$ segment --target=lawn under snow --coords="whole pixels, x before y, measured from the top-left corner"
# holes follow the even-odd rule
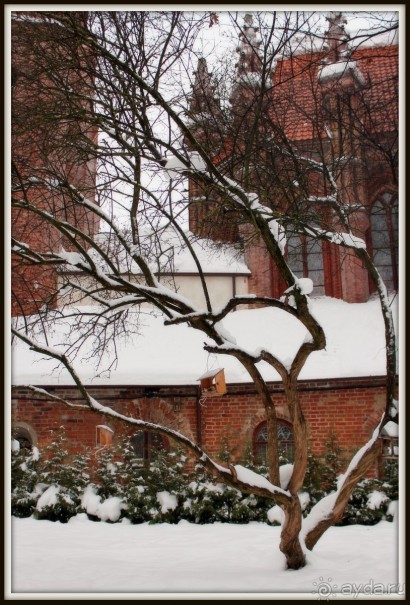
[[[141,334],[117,341],[118,365],[109,373],[98,374],[95,365],[95,359],[76,360],[74,365],[85,382],[93,385],[106,384],[109,377],[111,384],[124,385],[153,384],[197,384],[199,376],[215,368],[224,367],[227,383],[250,382],[249,376],[237,360],[227,355],[208,354],[203,348],[205,338],[203,334],[184,325],[163,326],[163,318],[145,314]],[[385,342],[384,328],[379,300],[374,299],[362,304],[350,304],[337,299],[323,297],[310,300],[312,312],[324,328],[327,342],[325,350],[312,353],[300,375],[300,379],[311,379],[365,376],[383,376],[386,371]],[[285,363],[289,363],[307,336],[307,331],[295,318],[275,308],[240,310],[230,315],[217,325],[236,345],[255,354],[262,347],[276,355]],[[13,346],[12,359],[12,383],[17,385],[30,383],[39,385],[70,384],[71,380],[65,372],[52,372],[57,363],[33,352],[23,343],[18,342]],[[258,365],[266,380],[279,380],[278,374],[264,362]],[[58,330],[50,336],[50,345],[55,347],[59,343],[66,343],[68,336]],[[392,303],[394,317],[397,313],[397,298]],[[87,355],[93,344],[91,340],[83,352]]]
[[[395,593],[404,591],[398,573],[398,524],[384,521],[375,526],[348,526],[329,529],[309,556],[309,564],[300,571],[287,571],[284,567],[284,558],[278,549],[280,528],[258,523],[244,525],[220,524],[197,525],[182,521],[176,525],[165,524],[141,525],[97,523],[89,521],[83,513],[64,524],[30,518],[12,520],[11,594],[30,593],[74,593],[78,600],[80,593],[127,593],[186,593],[180,598],[188,598],[187,593],[225,593],[255,593],[255,597],[268,593],[274,597],[283,592],[289,599],[292,593],[303,594],[312,599],[318,599],[318,589],[322,598],[342,592],[350,593],[350,599],[359,589],[369,597],[369,592],[383,592],[389,598],[399,598]]]

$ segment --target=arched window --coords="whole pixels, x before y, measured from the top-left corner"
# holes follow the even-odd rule
[[[287,239],[287,260],[290,267],[294,273],[298,278],[305,277],[312,279],[314,286],[314,296],[325,295],[325,289],[322,242],[318,240],[314,240],[302,235],[294,233],[289,230],[286,235]]]
[[[370,217],[370,246],[374,262],[385,284],[388,291],[393,291],[398,289],[398,200],[395,194],[387,192],[379,196],[371,208]]]
[[[294,438],[291,425],[285,421],[279,420],[277,423],[277,430],[279,453],[288,461],[292,461],[294,457]],[[253,445],[254,457],[256,464],[266,464],[267,458],[267,449],[268,437],[266,420],[256,428],[254,435],[254,440]]]
[[[144,462],[148,462],[155,457],[155,453],[159,451],[168,451],[169,445],[165,438],[158,434],[142,430],[135,433],[131,439],[131,444],[137,458]]]
[[[12,430],[13,438],[19,443],[20,449],[24,449],[30,451],[33,447],[33,439],[28,429],[21,427],[17,427]]]
[[[37,445],[37,436],[32,426],[25,422],[20,422],[13,425],[12,430],[12,438],[19,442],[20,449],[24,449],[28,451],[32,450],[35,445]]]

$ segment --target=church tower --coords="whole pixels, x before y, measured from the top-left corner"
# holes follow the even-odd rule
[[[327,17],[329,25],[326,35],[327,50],[318,75],[318,82],[321,90],[324,116],[330,135],[331,154],[333,158],[350,158],[337,182],[341,202],[346,206],[354,205],[364,207],[366,198],[365,183],[361,145],[355,133],[360,131],[361,106],[362,100],[361,93],[365,84],[365,79],[352,55],[352,50],[349,43],[349,37],[345,29],[346,21],[342,12],[330,12]],[[330,284],[329,289],[337,296],[349,302],[361,302],[367,299],[369,294],[367,273],[361,262],[354,253],[344,248],[328,245],[329,262],[341,268],[339,273],[329,273],[328,279],[337,279],[337,284]],[[354,235],[365,240],[369,224],[367,213],[363,210],[349,212],[350,227]],[[336,222],[334,226],[337,230],[344,230],[344,226]]]
[[[252,14],[246,14],[237,49],[238,60],[235,66],[236,72],[234,85],[231,92],[229,114],[224,118],[223,110],[219,107],[205,59],[201,58],[198,63],[190,107],[190,125],[198,139],[210,152],[215,162],[225,174],[250,191],[258,191],[257,183],[258,177],[253,170],[252,153],[261,157],[260,150],[251,140],[250,133],[255,126],[259,127],[260,119],[256,113],[257,102],[260,95],[261,77],[261,63],[259,52],[261,42],[258,28],[254,24],[254,20]],[[191,177],[189,181],[190,203],[190,230],[201,236],[222,242],[237,243],[243,250],[246,263],[251,272],[249,280],[249,291],[255,295],[278,296],[282,293],[283,285],[271,258],[252,225],[243,224],[238,215],[230,209],[229,203],[225,203],[220,192],[210,188],[206,190]],[[256,136],[257,142],[262,140]]]
[[[188,113],[188,122],[192,132],[200,144],[205,148],[212,158],[215,164],[221,167],[228,156],[226,150],[227,141],[225,126],[225,117],[212,80],[212,73],[209,72],[206,59],[202,57],[198,61]],[[228,205],[224,204],[223,197],[217,188],[210,186],[206,186],[192,175],[188,181],[190,205],[189,210],[189,222],[190,230],[198,236],[226,243],[238,242],[238,230],[236,217],[233,217]]]

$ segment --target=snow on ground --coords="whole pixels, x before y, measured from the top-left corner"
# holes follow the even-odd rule
[[[236,360],[226,355],[209,354],[203,350],[204,335],[184,325],[164,326],[162,318],[144,315],[142,333],[118,344],[118,365],[109,375],[110,383],[119,385],[130,384],[198,384],[198,378],[207,371],[219,367],[225,367],[226,383],[249,382],[249,376]],[[300,379],[310,379],[384,375],[386,365],[384,331],[379,301],[375,299],[362,304],[350,304],[340,300],[327,297],[311,298],[311,310],[324,328],[327,340],[326,350],[312,353],[301,373]],[[237,345],[255,353],[262,347],[275,354],[285,363],[289,363],[297,349],[307,336],[307,331],[296,319],[278,309],[267,308],[236,311],[223,320],[223,327],[235,340]],[[14,345],[12,356],[12,384],[72,384],[66,373],[53,372],[56,363],[30,351],[27,346],[20,342]],[[94,364],[90,360],[78,361],[74,364],[82,378],[93,385],[107,384],[108,374],[97,376]],[[278,374],[263,361],[259,367],[266,380],[278,380]],[[397,314],[396,298],[393,312]]]
[[[176,525],[164,524],[150,525],[146,523],[140,525],[97,523],[89,521],[83,513],[66,524],[13,518],[10,531],[13,544],[11,562],[11,594],[26,598],[28,592],[36,599],[43,593],[60,595],[73,593],[77,600],[83,592],[86,598],[95,593],[114,593],[127,600],[127,593],[169,594],[170,598],[180,592],[185,599],[192,595],[221,593],[222,599],[232,593],[252,594],[256,600],[270,594],[273,600],[283,593],[284,599],[293,597],[312,599],[340,596],[344,591],[352,599],[359,588],[369,600],[369,592],[383,592],[390,599],[401,598],[396,594],[404,591],[398,573],[398,523],[381,522],[375,526],[349,526],[329,529],[309,556],[309,564],[300,571],[284,570],[284,556],[278,550],[280,528],[258,523],[245,525],[223,524],[196,525],[183,521]]]

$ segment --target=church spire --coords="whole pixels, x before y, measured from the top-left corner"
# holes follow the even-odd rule
[[[260,70],[260,62],[258,52],[261,42],[259,34],[259,28],[253,25],[253,16],[250,14],[245,14],[243,29],[239,36],[240,42],[236,50],[239,54],[239,59],[236,65],[237,69],[237,73],[239,77],[253,73],[258,73]]]
[[[236,50],[239,56],[236,65],[236,81],[233,87],[231,95],[231,103],[238,109],[245,106],[249,106],[256,91],[258,91],[260,86],[261,62],[259,55],[259,50],[261,43],[258,27],[254,26],[253,21],[253,16],[247,13],[244,18],[244,23],[243,28],[239,36],[239,44]]]
[[[204,113],[202,114],[211,113],[220,106],[215,96],[215,88],[211,81],[212,74],[208,71],[207,60],[201,56],[198,61],[197,69],[194,73],[195,77],[194,83],[192,87],[193,91],[190,103],[190,111],[195,114]]]
[[[326,40],[329,51],[328,50],[327,63],[334,63],[348,58],[350,53],[349,44],[349,36],[345,29],[345,25],[347,22],[342,12],[329,12],[326,18],[329,24],[326,34]]]

